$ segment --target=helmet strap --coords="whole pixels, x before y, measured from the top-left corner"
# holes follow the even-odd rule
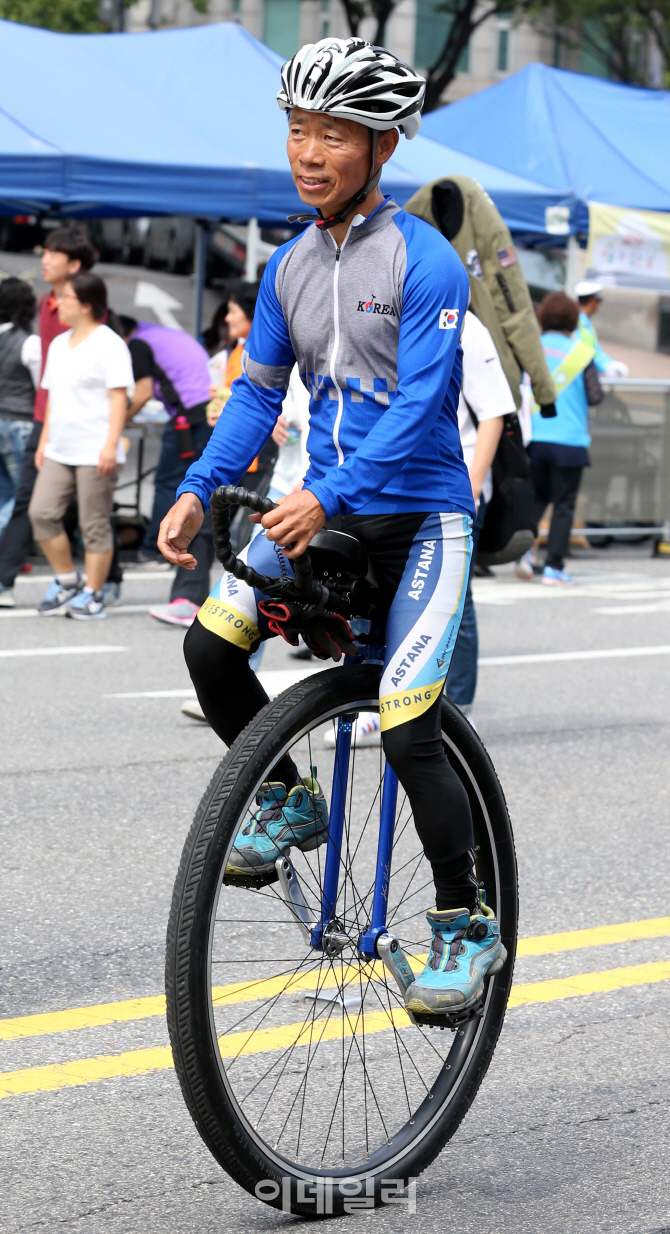
[[[341,211],[331,216],[324,216],[321,210],[317,207],[317,214],[299,214],[286,217],[289,223],[297,222],[306,223],[314,222],[319,230],[325,230],[345,222],[357,207],[364,202],[367,197],[377,186],[381,176],[382,168],[374,170],[379,135],[377,130],[371,130],[372,142],[370,176],[366,183]]]

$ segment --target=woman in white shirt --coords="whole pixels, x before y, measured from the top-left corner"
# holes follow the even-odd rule
[[[110,518],[119,465],[126,461],[121,436],[126,417],[128,388],[133,384],[131,357],[124,341],[102,321],[107,316],[107,291],[103,280],[88,272],[75,274],[65,285],[59,301],[59,319],[71,329],[55,338],[49,348],[42,385],[49,393],[43,430],[34,461],[39,472],[29,509],[34,534],[56,574],[39,608],[43,615],[61,613],[82,620],[106,616],[102,591],[112,559],[113,548]],[[79,519],[85,550],[86,586],[75,569],[62,520],[69,503],[76,491]]]

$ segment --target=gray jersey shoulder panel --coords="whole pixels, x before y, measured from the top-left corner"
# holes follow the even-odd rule
[[[352,391],[352,402],[363,401],[363,393],[372,395],[376,403],[388,405],[388,393],[397,390],[397,354],[407,256],[404,237],[393,221],[398,206],[391,201],[359,228],[352,226],[340,251],[338,278],[339,340],[334,365],[336,379],[341,388]],[[307,380],[314,398],[337,398],[329,366],[335,342],[335,298],[336,248],[330,234],[311,226],[282,259],[276,273],[275,288],[289,332],[301,376]]]

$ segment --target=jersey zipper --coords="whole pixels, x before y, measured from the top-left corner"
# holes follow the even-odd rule
[[[338,467],[344,462],[344,455],[339,442],[339,432],[343,411],[343,394],[335,374],[335,364],[339,347],[340,336],[339,313],[339,302],[338,298],[339,284],[340,257],[349,235],[348,231],[341,246],[336,246],[334,277],[333,285],[334,307],[334,340],[330,360],[330,372],[337,394],[338,408],[333,428],[332,440],[337,453]]]

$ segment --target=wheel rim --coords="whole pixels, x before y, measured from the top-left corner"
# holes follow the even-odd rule
[[[250,1137],[280,1168],[304,1177],[362,1178],[388,1169],[428,1133],[459,1087],[486,1020],[494,983],[488,983],[484,1015],[455,1033],[412,1026],[406,1015],[401,993],[379,960],[373,965],[357,958],[355,944],[367,923],[372,894],[382,767],[381,750],[352,748],[337,909],[338,922],[349,941],[338,958],[325,956],[304,942],[277,884],[250,891],[224,884],[223,863],[209,937],[210,1028],[216,1061],[227,1093]],[[420,846],[407,801],[400,792],[389,894],[388,928],[398,935],[417,972],[421,969],[431,939],[424,912],[433,901],[431,872]],[[342,710],[325,712],[287,746],[304,775],[318,753],[319,778],[329,799],[334,750],[324,759],[323,737],[314,731]],[[325,848],[304,855],[294,848],[290,853],[308,904],[315,912],[322,882]],[[453,742],[443,734],[474,786],[488,834],[495,878],[495,900],[499,904],[499,882],[490,819],[475,779]],[[346,711],[378,711],[378,698],[348,703]],[[248,816],[260,779],[246,808]]]

